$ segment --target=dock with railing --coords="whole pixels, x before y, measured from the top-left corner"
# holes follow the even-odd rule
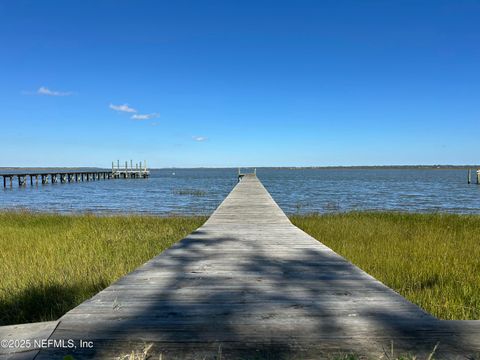
[[[113,161],[111,171],[103,169],[75,170],[61,170],[55,169],[36,171],[21,171],[0,173],[3,183],[3,188],[12,187],[15,183],[19,187],[24,187],[30,184],[30,186],[61,183],[85,182],[112,179],[130,179],[147,178],[151,175],[146,165],[146,161],[137,163],[134,168],[132,160],[129,168],[127,160],[125,163],[125,167],[121,167],[118,160],[115,168]]]
[[[112,174],[113,178],[122,178],[126,179],[131,178],[146,178],[150,176],[150,172],[147,168],[146,161],[142,164],[142,162],[138,163],[134,166],[132,161],[130,161],[130,168],[127,161],[125,161],[125,166],[121,168],[119,160],[117,162],[117,166],[115,167],[112,161]]]

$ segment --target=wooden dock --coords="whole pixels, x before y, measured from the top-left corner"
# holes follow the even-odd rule
[[[0,173],[0,176],[3,180],[3,187],[6,188],[8,186],[12,187],[15,180],[18,184],[18,187],[25,187],[29,182],[31,187],[39,184],[46,185],[44,184],[67,183],[113,179],[148,178],[151,172],[147,169],[145,161],[143,168],[141,162],[134,167],[133,166],[132,162],[130,162],[130,169],[128,166],[128,162],[125,162],[125,167],[120,168],[119,161],[117,167],[114,167],[114,163],[112,161],[112,171],[105,170],[63,171],[55,170],[30,172]]]
[[[204,225],[187,237],[63,316],[50,335],[49,340],[73,339],[93,342],[93,348],[62,349],[42,349],[34,359],[60,359],[69,353],[76,359],[88,358],[113,359],[149,348],[148,354],[163,359],[308,359],[332,358],[333,354],[355,353],[375,358],[391,351],[392,341],[394,354],[409,352],[421,357],[431,353],[436,346],[436,354],[444,358],[457,358],[480,353],[480,321],[439,321],[293,225],[272,198],[255,175],[245,175]]]
[[[31,186],[41,184],[67,183],[89,181],[112,179],[113,177],[111,172],[102,170],[96,171],[53,171],[37,173],[12,173],[0,174],[3,179],[3,183],[4,189],[7,185],[12,186],[16,177],[18,183],[18,187],[22,187],[27,185],[28,179]]]

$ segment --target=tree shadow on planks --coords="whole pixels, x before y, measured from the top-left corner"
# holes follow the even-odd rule
[[[33,285],[21,291],[9,295],[5,300],[0,302],[0,326],[35,322],[56,320],[68,311],[82,302],[86,298],[91,296],[107,286],[107,282],[87,285],[82,283],[69,285],[65,284],[43,284]]]
[[[438,321],[367,275],[332,251],[320,245],[295,248],[294,244],[275,247],[276,237],[281,238],[283,233],[271,229],[268,241],[259,241],[260,236],[252,226],[243,232],[232,229],[224,230],[221,235],[207,226],[200,229],[72,311],[62,318],[53,338],[94,340],[95,348],[70,351],[49,349],[40,353],[39,359],[70,354],[76,358],[121,358],[135,352],[141,353],[146,345],[153,344],[148,353],[154,358],[171,359],[268,359],[331,358],[336,354],[354,353],[362,355],[380,354],[394,342],[394,351],[401,353],[410,352],[418,356],[429,354],[437,343],[441,343],[438,352],[442,353],[445,339],[450,333],[442,331]],[[301,239],[305,236],[300,230],[296,236]]]

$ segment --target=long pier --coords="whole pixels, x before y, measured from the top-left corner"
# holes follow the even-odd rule
[[[77,345],[81,340],[89,346],[74,349],[44,348],[30,352],[37,360],[61,358],[70,354],[75,359],[118,359],[146,352],[153,358],[172,359],[309,359],[332,358],[336,354],[353,353],[370,358],[388,358],[407,353],[426,359],[435,350],[435,358],[464,358],[480,353],[480,321],[441,321],[430,315],[292,224],[254,174],[244,174],[240,181],[203,226],[170,248],[67,313],[55,323],[45,323],[43,331],[48,333],[49,342],[74,340]],[[7,330],[0,328],[0,334],[28,334],[20,327]]]
[[[0,176],[3,180],[3,187],[13,186],[14,182],[18,183],[18,187],[25,187],[28,183],[32,186],[40,184],[47,184],[79,182],[113,179],[146,178],[150,176],[150,171],[147,169],[145,161],[143,167],[141,162],[134,167],[131,161],[129,169],[128,162],[125,162],[125,167],[120,167],[119,162],[117,168],[112,161],[112,170],[89,170],[61,171],[57,170],[28,172],[0,173]]]

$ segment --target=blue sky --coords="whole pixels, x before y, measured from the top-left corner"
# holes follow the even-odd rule
[[[283,166],[414,164],[459,164],[480,163],[480,1],[371,1],[345,0],[319,1],[101,1],[15,1],[0,1],[0,166],[109,166],[113,159],[147,160],[154,167],[234,166]]]

